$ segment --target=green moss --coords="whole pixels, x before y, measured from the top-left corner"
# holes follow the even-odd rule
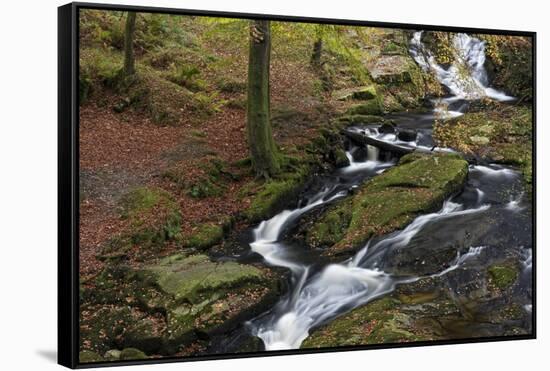
[[[399,165],[374,178],[361,187],[359,191],[352,197],[330,207],[323,217],[313,225],[307,239],[314,244],[328,244],[337,240],[325,253],[330,254],[346,251],[360,246],[373,236],[388,233],[394,230],[402,228],[420,214],[437,208],[451,194],[461,189],[468,173],[468,163],[455,155],[439,155],[431,156],[412,154],[403,157]],[[335,239],[330,237],[331,232],[339,237]]]
[[[341,100],[355,99],[358,100],[368,100],[377,98],[378,94],[375,85],[368,85],[370,86],[365,86],[350,88],[343,89],[333,92],[332,96],[334,99]]]
[[[415,340],[416,338],[412,333],[404,329],[399,328],[400,320],[403,320],[402,315],[396,314],[395,309],[400,302],[390,297],[384,297],[362,306],[318,329],[303,342],[301,348],[314,348],[371,344],[390,343]]]
[[[200,91],[205,89],[206,85],[205,81],[199,78],[200,74],[200,70],[197,66],[186,64],[179,64],[173,66],[166,74],[167,79],[194,92]]]
[[[349,166],[350,162],[344,150],[340,147],[335,147],[331,152],[331,157],[333,164],[334,162],[335,167],[340,168],[344,167]]]
[[[492,102],[481,102],[473,109],[480,109],[480,112],[470,112],[458,118],[444,122],[437,122],[434,131],[434,137],[440,146],[455,148],[465,153],[473,153],[492,162],[520,167],[527,185],[532,183],[532,110],[530,106],[516,106],[504,105]]]
[[[223,189],[218,185],[214,183],[211,179],[205,178],[198,181],[190,185],[188,191],[189,196],[196,198],[203,198],[219,196],[223,193]]]
[[[161,203],[173,206],[173,202],[169,193],[159,188],[140,187],[132,190],[125,194],[121,199],[119,203],[121,217],[126,218],[130,218],[142,213],[150,210]]]
[[[232,262],[225,262],[221,264],[213,262],[205,255],[196,255],[188,257],[180,255],[176,255],[163,259],[159,264],[149,267],[147,270],[156,275],[156,281],[161,290],[166,293],[174,296],[175,300],[182,302],[200,303],[209,295],[216,295],[216,291],[223,288],[239,285],[245,282],[258,282],[262,280],[263,275],[261,271],[255,267],[239,264]]]
[[[381,100],[378,98],[373,98],[361,104],[354,106],[347,110],[346,114],[351,115],[379,115],[383,113],[383,106]]]
[[[217,84],[218,88],[221,92],[230,93],[243,93],[245,92],[247,87],[247,83],[242,81],[230,80],[221,79]]]
[[[339,117],[338,120],[347,124],[353,125],[354,124],[362,124],[379,123],[383,123],[388,121],[381,116],[373,115],[351,114],[353,115],[344,115]]]
[[[295,196],[303,185],[303,182],[298,178],[285,180],[271,180],[265,183],[262,188],[254,197],[245,214],[248,220],[252,222],[262,220],[267,218],[275,213]]]
[[[149,187],[139,187],[130,191],[122,197],[119,204],[120,217],[128,220],[127,226],[124,232],[110,239],[102,248],[99,258],[103,259],[116,260],[123,258],[133,245],[141,246],[141,253],[145,254],[155,250],[161,249],[166,241],[180,238],[182,219],[179,206],[169,193],[159,188]]]
[[[148,358],[146,354],[140,350],[135,348],[127,348],[122,350],[120,356],[120,360],[139,360]]]
[[[94,352],[88,350],[84,350],[79,352],[79,362],[82,363],[88,363],[99,362],[103,361],[103,358],[98,354]]]
[[[312,164],[306,160],[294,158],[287,156],[282,158],[283,168],[285,170],[272,179],[262,183],[256,187],[255,192],[252,196],[250,205],[244,213],[245,217],[252,222],[256,222],[267,218],[279,211],[291,201],[295,199],[307,180],[312,170]],[[326,143],[326,139],[320,135],[317,139]]]
[[[488,271],[491,278],[491,282],[499,289],[503,290],[509,287],[517,280],[518,276],[518,270],[516,266],[510,265],[495,265],[490,267],[489,267]]]
[[[120,359],[121,351],[117,349],[112,349],[105,352],[104,357],[105,360],[108,361],[116,361]]]
[[[189,235],[184,238],[184,243],[187,247],[191,247],[199,249],[205,249],[210,247],[218,243],[222,240],[224,235],[224,231],[223,226],[215,224],[203,224],[198,227]]]
[[[334,207],[329,211],[323,215],[321,219],[316,222],[306,233],[306,240],[308,244],[313,247],[329,247],[337,243],[343,238],[351,220],[352,215],[349,207],[349,203],[344,201],[339,207]]]

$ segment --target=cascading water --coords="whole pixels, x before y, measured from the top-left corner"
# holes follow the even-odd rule
[[[439,65],[433,55],[421,41],[422,31],[416,31],[410,42],[410,54],[424,71],[433,72],[439,82],[448,88],[452,96],[435,102],[437,113],[445,117],[455,117],[462,114],[462,108],[450,109],[451,105],[456,102],[480,99],[486,97],[499,101],[511,101],[516,99],[488,86],[488,77],[484,66],[485,62],[485,42],[463,33],[453,34],[453,52],[454,60],[448,68]]]
[[[378,257],[377,252],[406,246],[412,238],[427,225],[439,219],[453,217],[487,210],[489,206],[484,204],[476,208],[464,210],[460,204],[447,201],[439,212],[420,216],[404,229],[378,242],[371,247],[369,243],[348,261],[340,264],[331,264],[312,276],[309,267],[296,265],[293,261],[284,260],[284,246],[274,241],[269,242],[279,250],[278,254],[269,249],[264,258],[271,264],[290,268],[295,275],[294,279],[297,284],[284,300],[280,301],[273,310],[273,314],[266,319],[262,319],[255,326],[254,334],[263,340],[267,350],[297,349],[309,334],[310,329],[323,323],[348,310],[355,308],[392,291],[398,283],[410,283],[423,277],[395,277],[376,268]],[[469,258],[479,253],[479,248],[473,248],[463,255],[458,255],[456,260],[450,267],[432,276],[440,276],[457,268]],[[283,231],[279,227],[285,223],[276,222],[271,232],[273,239]],[[256,228],[257,236],[266,231],[266,223]],[[254,248],[259,241],[255,240],[251,245],[255,251],[261,253],[267,250]],[[283,212],[270,220],[277,220],[291,214]],[[375,254],[369,254],[372,250]]]
[[[502,188],[493,189],[495,184],[513,183],[517,181],[517,173],[509,169],[495,165],[479,165],[470,167],[469,191],[464,191],[459,202],[447,200],[439,212],[418,216],[404,229],[368,243],[351,258],[338,264],[329,264],[325,266],[301,262],[284,240],[285,232],[294,226],[303,215],[318,207],[344,197],[368,177],[373,177],[396,164],[396,159],[381,162],[379,149],[369,145],[358,161],[355,154],[360,148],[354,147],[346,152],[350,165],[336,171],[330,181],[332,185],[324,188],[308,199],[307,203],[292,210],[286,210],[263,222],[254,231],[254,239],[250,244],[252,251],[261,255],[268,264],[290,269],[290,291],[269,311],[249,322],[249,328],[253,334],[263,340],[266,350],[297,349],[308,336],[311,329],[320,326],[345,313],[393,291],[397,285],[412,283],[424,278],[444,276],[477,259],[491,248],[482,244],[457,251],[457,257],[438,272],[425,275],[396,276],[382,269],[390,252],[409,248],[410,242],[422,234],[420,240],[426,240],[433,232],[428,229],[441,224],[453,226],[455,219],[467,218],[469,214],[479,213],[479,218],[492,210],[492,204],[497,205],[496,213],[506,213],[508,219],[519,218],[525,207],[520,193],[507,200],[502,199]],[[436,106],[435,113],[456,116],[462,114],[461,109],[448,111],[448,106],[456,102],[479,99],[485,97],[505,102],[514,99],[489,87],[486,71],[483,66],[485,61],[484,43],[463,33],[454,36],[455,61],[447,70],[436,63],[434,58],[421,42],[421,32],[416,32],[411,43],[411,54],[422,68],[433,71],[440,82],[447,87],[453,96],[441,100]],[[422,127],[423,123],[429,121],[429,127],[423,127],[416,140],[407,142],[400,140],[395,133],[380,133],[375,127],[350,128],[380,141],[424,151],[452,152],[451,149],[435,147],[431,136],[433,117],[419,116],[413,117],[415,127]],[[531,248],[521,249],[524,276],[529,287],[528,274],[531,268]],[[530,312],[531,307],[528,301],[523,307]]]

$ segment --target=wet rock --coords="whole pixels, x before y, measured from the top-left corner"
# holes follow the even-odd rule
[[[331,152],[331,157],[334,164],[336,168],[340,168],[344,167],[349,166],[350,162],[346,155],[345,151],[341,148],[334,148]]]
[[[392,134],[396,132],[396,130],[394,126],[390,124],[386,123],[383,123],[378,129],[379,133],[386,134]]]
[[[397,135],[400,140],[408,142],[415,141],[417,137],[417,133],[415,130],[401,129],[398,131],[398,135]]]
[[[311,228],[309,240],[316,241],[326,240],[325,245],[333,242],[320,237],[324,235],[336,235],[341,237],[338,241],[324,251],[325,256],[346,253],[350,253],[363,244],[371,237],[385,234],[404,227],[409,223],[419,214],[439,208],[446,197],[462,188],[468,173],[468,163],[456,155],[423,155],[414,153],[403,157],[399,165],[390,169],[361,186],[353,196],[328,207],[324,213]],[[341,216],[352,214],[348,223],[333,223],[334,215]]]
[[[422,233],[416,234],[405,247],[392,249],[388,249],[384,254],[381,269],[399,275],[422,275],[437,274],[455,263],[458,254],[466,254],[471,246],[477,246],[478,242],[483,240],[491,231],[491,223],[479,223],[479,214],[468,214],[460,216],[454,216],[452,226],[436,220],[424,227]]]
[[[383,113],[383,108],[382,101],[378,98],[374,98],[364,102],[364,103],[353,106],[345,112],[349,115],[379,115]]]
[[[359,147],[355,147],[355,148],[352,153],[352,155],[353,159],[357,162],[363,162],[367,160],[368,156],[368,148],[363,146]]]

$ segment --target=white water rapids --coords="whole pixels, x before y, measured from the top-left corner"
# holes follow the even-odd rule
[[[516,99],[488,86],[488,77],[484,66],[485,62],[485,42],[464,33],[453,34],[453,54],[454,59],[448,69],[438,64],[434,56],[421,41],[422,31],[416,31],[411,39],[409,52],[422,69],[433,72],[438,81],[449,89],[452,96],[435,102],[436,106],[435,112],[448,119],[463,114],[462,109],[450,110],[449,105],[456,102],[480,99],[486,97],[499,101],[511,101]]]

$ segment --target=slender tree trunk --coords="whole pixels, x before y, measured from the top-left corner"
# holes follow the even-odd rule
[[[316,67],[320,66],[321,64],[321,58],[323,47],[323,43],[322,38],[318,38],[314,43],[313,48],[313,50],[311,58],[311,64]]]
[[[269,77],[271,44],[270,21],[258,20],[250,23],[250,32],[249,62],[248,75],[247,120],[247,132],[253,168],[257,176],[268,178],[280,171],[279,157],[272,133],[270,118],[270,96]]]
[[[136,12],[128,12],[126,20],[125,30],[124,49],[124,65],[123,69],[124,75],[126,78],[135,74],[135,61],[133,43],[134,39],[136,16]]]

